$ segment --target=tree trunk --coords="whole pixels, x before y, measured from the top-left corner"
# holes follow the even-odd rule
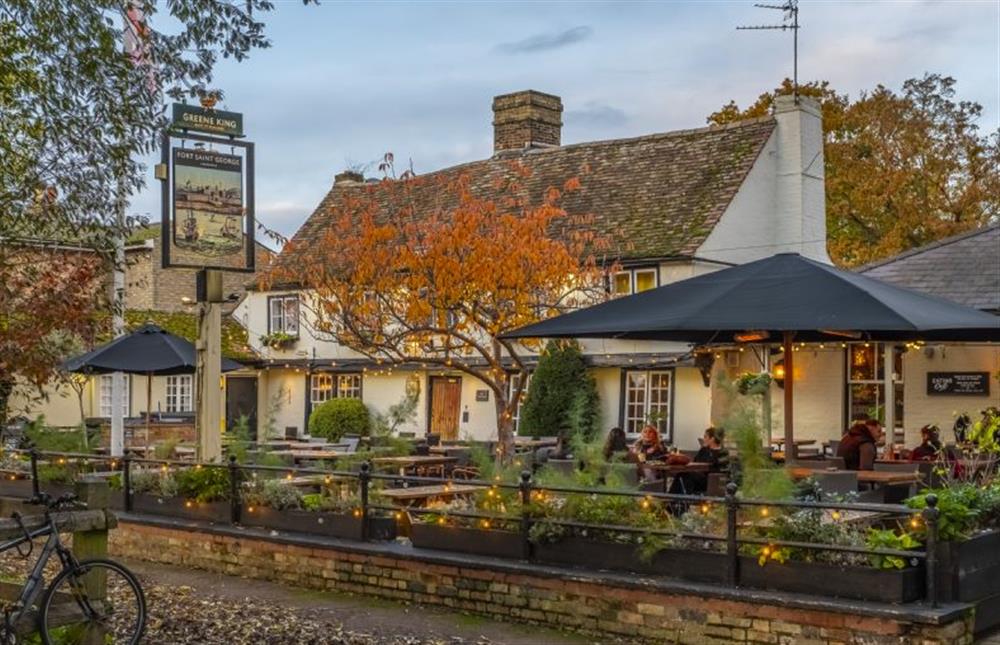
[[[506,396],[495,396],[498,434],[498,456],[503,463],[508,463],[514,455],[514,421],[510,402]]]
[[[9,400],[12,394],[14,386],[14,381],[8,376],[0,376],[0,424],[6,423],[8,416],[8,412]]]

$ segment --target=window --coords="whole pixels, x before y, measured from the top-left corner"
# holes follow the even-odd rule
[[[166,411],[175,413],[178,412],[193,412],[192,384],[192,375],[179,375],[177,376],[168,376],[166,387]]]
[[[884,372],[885,345],[881,343],[850,343],[847,349],[847,370],[848,422],[868,416],[884,420],[885,387],[886,379]],[[896,429],[903,428],[903,409],[902,351],[898,348],[894,348],[892,381],[894,388],[894,424]]]
[[[311,375],[310,382],[310,401],[314,406],[334,398],[361,398],[362,390],[362,374],[341,374],[321,373]]]
[[[520,398],[517,405],[513,416],[514,428],[515,432],[518,430],[520,414],[523,405],[526,399],[527,393],[530,386],[532,375],[528,373],[524,389],[522,390]],[[520,373],[510,374],[508,396],[513,397],[520,382],[521,377]]]
[[[624,410],[624,430],[629,433],[639,432],[645,424],[650,423],[657,427],[665,441],[670,440],[671,433],[670,424],[670,405],[671,371],[628,371],[625,375]]]
[[[299,299],[297,295],[269,297],[268,334],[280,332],[295,336],[299,331]]]
[[[610,286],[611,290],[614,295],[627,295],[637,293],[658,287],[658,271],[656,267],[646,267],[623,270],[613,274]]]
[[[112,413],[112,389],[113,375],[101,375],[99,383],[99,412],[101,417],[111,417]],[[124,387],[123,391],[122,416],[129,417],[130,384],[130,380],[127,375],[123,375],[123,381]]]

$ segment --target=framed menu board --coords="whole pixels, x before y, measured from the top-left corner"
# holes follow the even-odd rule
[[[989,396],[990,378],[989,372],[927,372],[927,392],[928,396],[941,395]]]

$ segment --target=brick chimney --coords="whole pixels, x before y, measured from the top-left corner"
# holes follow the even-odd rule
[[[492,107],[494,114],[494,151],[513,150],[536,147],[560,146],[563,107],[560,97],[531,90],[527,90],[494,97]]]

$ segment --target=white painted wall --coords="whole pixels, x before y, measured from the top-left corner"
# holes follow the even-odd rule
[[[711,388],[704,385],[700,371],[696,368],[680,367],[675,370],[674,385],[673,444],[682,449],[695,449],[699,447],[698,439],[702,437],[706,428],[712,425],[711,412]]]
[[[745,263],[783,252],[794,252],[825,263],[831,263],[826,250],[825,192],[822,121],[819,105],[811,98],[801,96],[797,105],[791,96],[776,97],[775,111],[776,127],[718,224],[696,253],[697,257],[736,263]]]

